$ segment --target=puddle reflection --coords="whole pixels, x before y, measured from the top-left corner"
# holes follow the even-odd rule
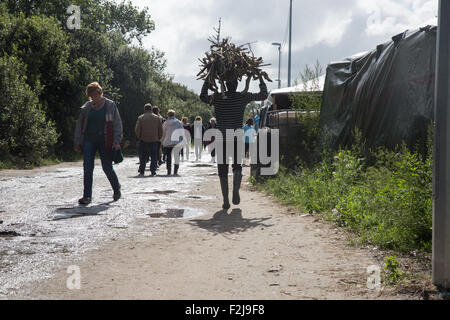
[[[165,209],[165,212],[158,212],[146,214],[152,218],[157,218],[178,219],[185,218],[187,219],[197,217],[205,214],[206,213],[202,211],[197,209],[181,209],[177,208],[173,209]]]
[[[101,205],[91,206],[81,206],[61,208],[57,208],[56,211],[57,215],[52,218],[52,221],[56,221],[61,220],[76,218],[87,216],[96,216],[100,213],[107,210],[111,208],[110,203],[99,204]]]

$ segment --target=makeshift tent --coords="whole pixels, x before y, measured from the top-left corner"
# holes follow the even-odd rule
[[[433,121],[436,53],[436,41],[437,27],[429,26],[418,30],[405,32],[394,37],[390,41],[380,45],[373,51],[359,54],[341,61],[328,64],[323,95],[323,100],[320,117],[319,132],[320,145],[336,148],[352,145],[352,133],[355,128],[359,129],[368,147],[385,146],[391,148],[404,142],[410,147],[425,143],[429,124]]]
[[[307,92],[322,91],[324,86],[326,75],[322,75],[315,79],[311,80],[304,84],[299,84],[295,86],[291,87],[282,88],[273,90],[269,93],[268,100],[272,102],[274,96],[283,94],[287,95],[296,93]]]
[[[325,74],[315,79],[311,80],[304,84],[300,84],[290,87],[283,88],[272,90],[269,94],[265,104],[270,106],[274,105],[276,110],[282,110],[291,108],[291,102],[289,98],[292,94],[309,92],[307,93],[318,92],[322,92],[324,87],[325,79]]]

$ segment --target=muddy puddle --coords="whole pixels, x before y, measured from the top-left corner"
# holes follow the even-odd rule
[[[9,238],[21,236],[20,234],[14,231],[0,231],[0,238]]]
[[[152,218],[183,218],[184,216],[184,209],[167,209],[166,212],[160,213],[151,213],[148,215]]]
[[[176,193],[180,192],[179,191],[169,190],[162,190],[164,191],[160,191],[142,192],[136,192],[133,194],[142,195],[168,195]]]
[[[197,209],[181,209],[175,208],[177,209],[167,209],[163,212],[158,212],[146,214],[152,218],[162,218],[173,219],[190,218],[202,215],[206,213]]]
[[[196,200],[203,200],[203,201],[207,200],[211,200],[215,199],[214,197],[201,195],[190,195],[185,197],[187,198],[185,199]]]
[[[196,165],[192,165],[189,167],[196,168],[212,168],[216,167],[212,164],[194,164]]]

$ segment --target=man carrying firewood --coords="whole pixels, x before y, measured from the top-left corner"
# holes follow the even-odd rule
[[[259,77],[260,83],[260,92],[256,94],[247,92],[243,93],[237,91],[238,85],[238,81],[226,81],[226,92],[219,94],[208,95],[208,89],[210,89],[210,81],[206,80],[203,85],[200,98],[203,102],[214,106],[218,130],[222,133],[223,148],[221,154],[216,153],[218,161],[218,171],[223,198],[223,209],[228,210],[230,206],[228,194],[228,173],[229,167],[226,149],[227,144],[226,139],[227,135],[225,131],[230,130],[234,131],[242,128],[244,113],[247,104],[253,101],[264,101],[268,95],[267,87],[262,76]],[[234,205],[238,205],[240,201],[239,191],[242,178],[242,163],[237,155],[238,141],[234,135],[232,145],[234,146],[232,167],[233,171],[233,192],[232,201]],[[218,160],[220,156],[222,161]]]

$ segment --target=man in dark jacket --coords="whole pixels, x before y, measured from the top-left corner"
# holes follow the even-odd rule
[[[141,147],[139,172],[142,177],[145,171],[146,160],[150,154],[151,162],[150,168],[152,176],[156,175],[157,164],[161,140],[163,132],[161,119],[153,112],[153,108],[151,104],[146,104],[144,108],[144,114],[139,117],[136,123],[135,131],[136,135],[140,142]]]
[[[268,96],[267,86],[261,77],[259,86],[261,91],[257,94],[251,93],[241,93],[236,91],[238,86],[238,81],[226,82],[227,91],[223,94],[208,95],[209,83],[205,81],[202,88],[200,99],[205,103],[213,105],[217,122],[217,128],[222,133],[223,139],[223,150],[221,157],[223,161],[219,161],[218,170],[223,198],[223,209],[229,209],[230,205],[228,195],[228,174],[229,166],[226,155],[226,130],[233,130],[242,129],[244,113],[247,104],[253,101],[264,101]],[[237,159],[237,137],[234,137],[234,159],[232,167],[233,169],[233,195],[232,200],[233,204],[238,205],[240,201],[239,191],[242,178],[242,164],[241,159]]]

